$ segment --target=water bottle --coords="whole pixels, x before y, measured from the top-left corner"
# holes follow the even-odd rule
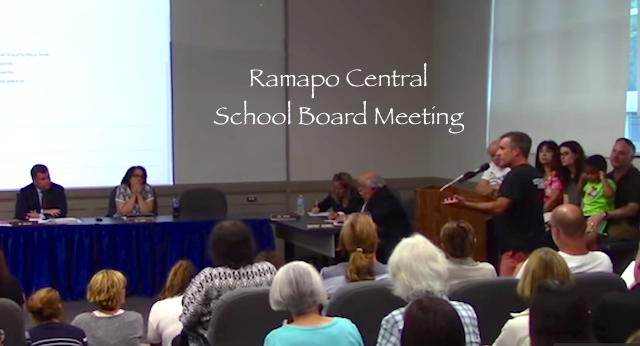
[[[305,204],[304,199],[302,195],[299,195],[297,199],[297,203],[296,204],[297,206],[296,213],[301,216],[305,214]]]
[[[176,197],[174,197],[172,201],[172,207],[173,217],[178,219],[180,206],[179,202],[179,199]]]

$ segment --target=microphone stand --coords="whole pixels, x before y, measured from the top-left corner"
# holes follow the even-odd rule
[[[461,175],[452,181],[445,185],[440,189],[440,192],[444,191],[444,190],[461,180],[466,176],[466,174],[462,174],[464,175]]]

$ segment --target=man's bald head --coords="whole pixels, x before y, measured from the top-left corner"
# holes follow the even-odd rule
[[[586,222],[584,217],[580,208],[571,204],[563,204],[554,209],[551,215],[550,224],[561,231],[562,235],[571,238],[580,239],[584,239],[584,235],[586,230]]]

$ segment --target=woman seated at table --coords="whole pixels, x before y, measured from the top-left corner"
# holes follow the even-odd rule
[[[331,210],[334,212],[342,212],[346,214],[359,211],[362,206],[363,202],[355,187],[352,176],[347,173],[342,172],[334,175],[333,178],[333,191],[323,200],[311,209],[312,214],[313,213],[325,212]]]
[[[378,280],[387,278],[387,266],[377,261],[376,254],[378,243],[377,227],[370,215],[359,213],[349,215],[340,232],[338,243],[338,249],[347,253],[349,257],[348,263],[343,263],[323,268],[320,273],[323,282],[329,296],[333,295],[338,289],[348,283],[369,280]]]
[[[145,168],[141,166],[135,166],[129,168],[122,180],[121,185],[117,187],[115,200],[117,211],[116,216],[122,216],[153,213],[155,201],[153,189],[147,183],[147,174]]]
[[[87,341],[85,332],[80,328],[66,324],[62,322],[62,316],[63,312],[60,295],[55,289],[48,287],[39,290],[29,298],[27,306],[29,313],[36,324],[36,326],[28,330],[32,345],[52,346],[57,345],[82,346],[87,346]]]
[[[101,270],[92,277],[87,287],[86,297],[89,302],[94,304],[99,308],[92,312],[85,312],[75,317],[71,324],[82,329],[87,336],[89,346],[98,345],[139,346],[143,335],[143,318],[138,312],[121,310],[126,298],[126,290],[127,280],[121,272],[114,270]]]

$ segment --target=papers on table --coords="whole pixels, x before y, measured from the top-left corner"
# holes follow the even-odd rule
[[[330,212],[324,212],[316,213],[308,212],[308,215],[312,217],[328,217],[330,214]]]
[[[39,220],[37,221],[41,224],[62,225],[68,225],[79,224],[83,222],[79,219],[75,218],[71,218],[67,217],[69,218],[55,218],[44,220]]]

